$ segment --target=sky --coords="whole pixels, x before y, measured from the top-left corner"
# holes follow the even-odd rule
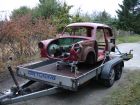
[[[85,12],[89,13],[93,13],[95,11],[104,11],[104,10],[108,12],[110,14],[111,14],[112,17],[115,17],[116,15],[116,10],[119,9],[119,5],[117,4],[122,4],[122,1],[124,0],[66,0],[66,1],[69,5],[73,5],[75,7],[72,9],[72,13],[73,12],[78,8],[80,7],[81,11],[87,13]]]
[[[73,7],[70,12],[73,13],[75,13],[78,9],[79,7],[82,13],[93,13],[93,11],[101,11],[105,10],[106,11],[110,14],[111,14],[112,17],[115,17],[116,16],[116,12],[115,11],[120,8],[119,7],[118,4],[122,4],[122,0],[60,0],[58,0],[63,2],[65,1],[69,5],[73,5]],[[10,14],[12,10],[19,8],[21,6],[27,6],[31,8],[36,7],[39,2],[39,0],[0,0],[0,18],[6,17],[5,16]]]

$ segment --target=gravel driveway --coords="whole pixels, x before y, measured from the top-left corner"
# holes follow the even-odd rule
[[[11,104],[14,105],[104,105],[102,104],[101,103],[103,98],[105,97],[120,85],[121,82],[124,82],[124,79],[126,75],[128,70],[132,70],[140,68],[140,44],[138,43],[124,43],[126,44],[122,44],[118,45],[118,46],[122,52],[128,52],[129,49],[133,49],[134,57],[134,58],[126,62],[125,63],[124,74],[123,72],[122,78],[118,81],[116,81],[114,85],[110,88],[106,88],[103,86],[99,85],[96,83],[91,83],[81,88],[76,92],[72,92],[68,91],[61,93],[56,94],[44,97],[36,99],[33,99],[28,101],[15,104]],[[0,83],[0,89],[4,88],[8,88],[6,87],[11,86],[11,80],[7,80],[5,81]]]

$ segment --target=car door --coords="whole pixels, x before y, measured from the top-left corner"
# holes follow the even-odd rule
[[[107,44],[108,46],[107,41],[107,40],[105,36],[104,29],[104,27],[97,27],[96,32],[96,39],[98,47],[98,61],[99,61],[103,60],[105,56],[105,52],[108,48]]]

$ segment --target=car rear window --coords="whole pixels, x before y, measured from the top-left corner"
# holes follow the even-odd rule
[[[94,29],[92,27],[88,27],[80,26],[81,27],[77,26],[73,26],[75,27],[68,27],[65,29],[63,34],[65,35],[76,36],[82,36],[91,37],[92,33],[92,29]]]

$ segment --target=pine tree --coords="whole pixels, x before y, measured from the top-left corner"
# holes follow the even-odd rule
[[[139,26],[140,28],[140,0],[124,0],[122,5],[121,6],[119,3],[120,9],[116,11],[118,15],[119,20],[118,23],[118,27],[121,29],[128,31],[132,31],[136,33],[140,33]]]

